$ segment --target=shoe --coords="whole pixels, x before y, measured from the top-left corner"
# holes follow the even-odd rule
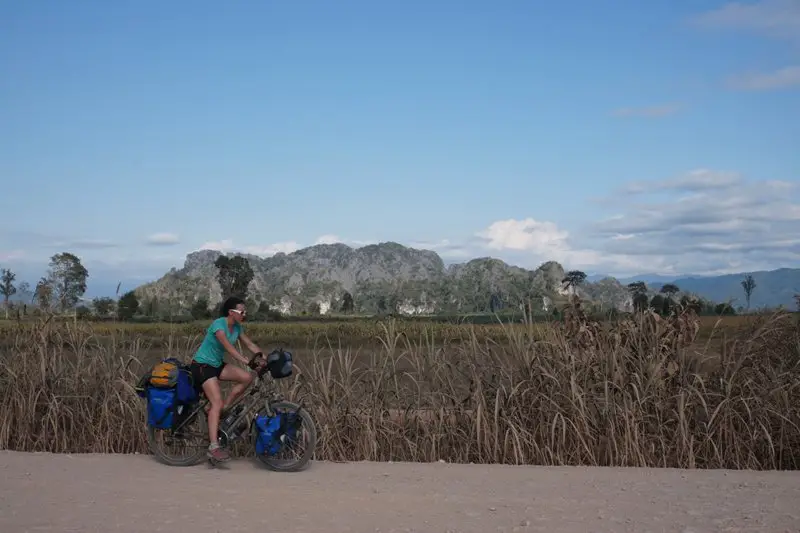
[[[208,457],[216,461],[221,462],[225,462],[231,460],[230,454],[225,449],[221,447],[217,444],[216,446],[212,445],[209,448],[207,453]]]

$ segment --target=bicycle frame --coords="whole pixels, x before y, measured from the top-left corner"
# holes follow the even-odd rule
[[[280,396],[276,394],[269,400],[269,394],[272,389],[261,378],[256,386],[252,386],[238,399],[227,410],[228,414],[242,405],[244,406],[234,420],[228,423],[221,419],[218,431],[224,436],[225,440],[230,441],[237,440],[230,432],[231,428],[238,428],[249,417],[254,410],[257,412],[262,410],[259,404],[267,411],[266,415],[271,416],[274,414],[269,404],[273,401],[279,400]]]
[[[269,404],[284,400],[281,394],[274,392],[274,383],[268,384],[264,379],[267,372],[257,372],[253,384],[226,410],[230,412],[246,401],[244,408],[232,422],[225,424],[221,415],[218,428],[218,433],[222,434],[226,440],[235,440],[227,433],[232,428],[239,427],[255,408],[257,409],[260,402],[267,411],[265,414],[269,416],[275,415]],[[180,422],[173,429],[173,434],[180,431],[186,424],[190,423],[197,414],[202,410],[205,417],[205,407],[209,402],[208,398],[203,394],[192,411]],[[272,399],[268,398],[272,391]]]

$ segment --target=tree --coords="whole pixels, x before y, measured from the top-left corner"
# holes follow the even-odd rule
[[[30,287],[30,283],[24,280],[18,287],[17,293],[22,301],[22,314],[25,315],[27,314],[27,306],[29,302],[32,303],[33,301],[33,293]]]
[[[135,316],[139,309],[139,301],[134,291],[129,291],[121,296],[117,304],[117,315],[120,320],[129,320]]]
[[[752,275],[747,274],[741,282],[746,298],[746,307],[749,312],[750,306],[751,296],[753,291],[756,287],[756,283]]]
[[[254,273],[247,258],[238,255],[231,258],[221,254],[214,263],[218,270],[217,279],[221,287],[223,301],[231,296],[236,296],[246,300],[248,287],[254,276]]]
[[[670,283],[666,283],[661,287],[660,291],[662,294],[666,294],[668,298],[672,299],[673,296],[679,292],[680,292],[680,288],[676,284]]]
[[[693,310],[696,313],[700,314],[703,310],[703,302],[699,298],[687,295],[686,294],[681,297],[680,302],[682,307]]]
[[[192,316],[195,320],[199,320],[204,319],[209,317],[209,304],[207,298],[201,297],[196,300],[192,306],[190,312]]]
[[[259,304],[253,318],[258,321],[263,321],[267,320],[270,316],[270,309],[269,305],[266,301],[262,300]]]
[[[25,301],[29,301],[33,296],[33,294],[30,288],[30,282],[24,281],[18,286],[18,293],[21,299]]]
[[[146,299],[142,302],[137,301],[137,311],[141,311],[145,316],[152,317],[156,317],[160,313],[161,309],[161,305],[159,299],[156,297],[151,297]]]
[[[573,295],[576,288],[580,286],[585,280],[587,276],[584,272],[577,270],[573,270],[568,272],[562,280],[562,284],[564,285],[566,290],[572,289]]]
[[[629,291],[632,295],[641,294],[646,294],[647,290],[647,284],[643,281],[636,281],[628,284],[627,287]]]
[[[345,291],[342,298],[341,311],[345,313],[349,313],[353,311],[354,307],[354,303],[352,295],[347,291]]]
[[[735,315],[735,311],[733,307],[728,303],[718,303],[714,308],[714,312],[718,315],[723,315],[730,316]]]
[[[109,297],[98,297],[93,300],[93,305],[95,313],[100,317],[107,317],[113,313],[115,303],[113,299]]]
[[[489,309],[491,313],[495,313],[503,308],[503,303],[502,296],[496,292],[493,292],[490,296],[489,305]]]
[[[16,275],[9,269],[2,269],[0,272],[0,294],[2,294],[4,299],[5,316],[7,320],[9,316],[9,303],[10,299],[17,291],[14,282]]]
[[[48,279],[54,295],[59,304],[60,310],[63,312],[74,307],[86,291],[86,281],[89,276],[87,269],[82,264],[78,257],[68,252],[52,255],[49,265]]]
[[[663,312],[663,315],[668,315],[673,307],[675,302],[675,295],[680,292],[680,288],[676,284],[672,283],[666,283],[660,288],[660,293],[666,295],[660,308],[658,308],[659,312]],[[651,303],[652,306],[652,300]]]
[[[34,300],[42,311],[49,311],[52,304],[53,290],[50,282],[46,277],[42,277],[37,284],[35,289],[33,298]]]
[[[661,294],[655,294],[651,299],[649,303],[650,308],[651,308],[660,314],[665,315],[669,314],[669,299],[665,297]]]
[[[648,308],[647,287],[644,281],[640,281],[628,283],[627,287],[633,298],[633,304],[634,310],[643,311]]]

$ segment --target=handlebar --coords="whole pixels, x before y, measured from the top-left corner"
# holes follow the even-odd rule
[[[265,356],[262,352],[258,352],[252,355],[246,366],[256,371],[258,378],[262,379],[266,373],[270,373],[273,379],[283,379],[293,374],[292,353],[281,348],[277,348]],[[257,358],[262,358],[264,364],[256,364]]]
[[[266,363],[266,358],[263,354],[263,352],[256,352],[250,359],[247,364],[248,367],[255,371],[259,378],[263,377],[263,376],[268,370]],[[254,362],[259,358],[264,359],[264,365],[258,365]]]
[[[260,357],[264,357],[262,352],[256,352],[250,359],[247,364],[247,366],[253,369],[255,369],[256,368],[254,363],[255,363],[256,358]]]

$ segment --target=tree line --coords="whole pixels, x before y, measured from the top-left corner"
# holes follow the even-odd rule
[[[634,311],[642,311],[648,308],[666,316],[678,301],[684,306],[694,306],[698,312],[712,313],[719,315],[733,315],[737,312],[730,303],[715,303],[703,298],[693,298],[688,295],[684,295],[678,300],[674,297],[682,291],[675,283],[665,283],[653,297],[647,296],[650,291],[644,281],[635,281],[628,284],[627,288],[632,298],[632,306]],[[562,281],[564,288],[573,293],[585,282],[587,276],[583,271],[577,270],[568,271]],[[740,283],[744,291],[746,303],[746,310],[750,309],[751,297],[757,285],[751,274],[746,274]],[[800,311],[800,294],[795,294],[798,311]]]
[[[0,294],[3,298],[5,317],[9,319],[12,312],[18,317],[35,314],[59,312],[64,313],[72,311],[79,315],[91,314],[91,311],[84,296],[86,291],[89,272],[76,255],[69,252],[61,252],[50,257],[46,274],[38,280],[33,289],[27,280],[16,285],[16,274],[9,268],[0,268]],[[95,298],[90,302],[96,316],[109,316],[115,311],[122,317],[131,317],[136,313],[138,306],[134,292],[130,291],[116,301],[109,297]],[[20,301],[12,303],[11,298],[16,295]]]

